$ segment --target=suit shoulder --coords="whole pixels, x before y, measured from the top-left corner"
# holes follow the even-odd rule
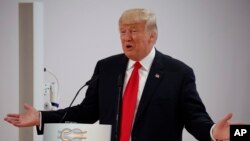
[[[106,58],[102,59],[97,62],[97,66],[99,66],[99,67],[104,69],[107,68],[119,68],[120,66],[124,66],[124,64],[126,64],[128,60],[128,58],[123,54],[119,54],[111,56],[110,56]]]
[[[173,71],[182,70],[192,70],[192,68],[182,61],[179,60],[170,56],[159,52],[160,55],[159,55],[161,59],[160,59],[163,65],[167,67],[168,69],[172,69]]]
[[[126,59],[125,55],[121,53],[122,54],[118,54],[107,57],[100,60],[97,62],[104,63],[108,63],[111,62],[109,63],[120,62],[122,60]]]

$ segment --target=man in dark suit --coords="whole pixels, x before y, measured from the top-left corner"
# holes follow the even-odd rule
[[[215,124],[213,122],[209,116],[196,90],[195,77],[192,69],[182,62],[161,53],[154,46],[158,35],[155,15],[151,11],[144,9],[129,9],[121,15],[119,22],[120,37],[124,54],[115,55],[98,61],[92,78],[98,78],[91,83],[86,93],[86,96],[82,103],[69,109],[63,109],[56,111],[44,111],[40,112],[25,103],[26,113],[22,114],[8,114],[5,120],[18,127],[24,127],[36,125],[43,129],[44,123],[55,123],[59,122],[66,111],[68,110],[68,114],[62,121],[72,121],[80,123],[93,123],[99,120],[100,124],[109,124],[113,126],[112,131],[112,141],[115,141],[116,133],[118,123],[119,135],[119,141],[182,141],[182,133],[184,126],[197,140],[206,141],[211,141],[211,139],[225,140],[229,138],[229,124],[228,120],[233,116],[229,114]],[[128,98],[128,105],[124,100],[127,93],[133,93],[126,89],[132,82],[131,77],[135,74],[137,83],[133,83],[131,87],[136,87],[136,96],[132,99]],[[117,123],[116,116],[118,111],[121,119]],[[140,64],[135,73],[135,69],[134,64]],[[127,112],[128,107],[132,107],[132,112]],[[38,130],[39,135],[44,130]],[[126,120],[128,115],[131,120]],[[120,104],[119,99],[123,97]],[[119,91],[119,87],[124,89]]]

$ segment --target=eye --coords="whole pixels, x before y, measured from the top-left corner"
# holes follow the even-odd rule
[[[126,30],[122,29],[120,31],[121,34],[125,34],[126,32]]]
[[[139,30],[135,29],[130,30],[134,33],[139,32],[137,31]]]

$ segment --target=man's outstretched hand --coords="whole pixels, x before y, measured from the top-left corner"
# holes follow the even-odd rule
[[[235,124],[243,124],[239,122],[240,123],[231,123],[230,120],[232,118],[233,114],[231,113],[228,114],[216,123],[216,124],[213,129],[213,136],[215,140],[216,138],[216,141],[219,140],[223,140],[221,141],[228,140],[230,139],[230,125]]]
[[[34,108],[30,105],[26,104],[24,104],[25,112],[22,114],[7,114],[7,115],[4,119],[4,120],[17,127],[28,127],[38,125],[40,124],[40,119],[39,112]]]

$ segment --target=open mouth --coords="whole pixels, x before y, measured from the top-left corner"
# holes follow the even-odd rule
[[[127,50],[128,49],[132,48],[132,45],[126,45]]]

